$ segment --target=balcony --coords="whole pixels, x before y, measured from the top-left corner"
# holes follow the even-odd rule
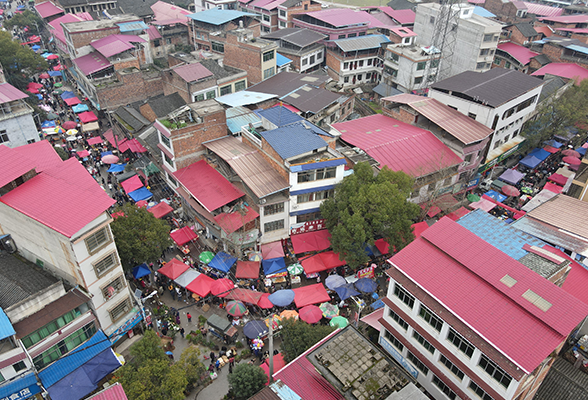
[[[33,109],[23,100],[18,100],[13,102],[7,103],[0,106],[0,121],[6,120],[33,113]]]

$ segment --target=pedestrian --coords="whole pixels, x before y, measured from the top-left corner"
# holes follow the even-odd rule
[[[183,327],[182,327],[181,326],[179,333],[180,331],[180,333],[183,339],[184,338],[186,337],[184,335],[185,331]]]
[[[229,374],[232,374],[233,370],[233,367],[230,363],[229,365]]]
[[[187,313],[187,318],[189,323],[191,323],[191,321],[192,317],[190,313]]]
[[[212,351],[211,350],[210,357],[211,361],[215,361],[215,353]]]
[[[233,357],[229,358],[229,364],[231,367],[234,366],[235,360],[235,359],[236,358]]]
[[[179,314],[175,316],[175,318],[176,324],[181,325],[181,322]]]
[[[209,373],[213,373],[214,371],[214,365],[215,364],[211,363],[208,369]]]

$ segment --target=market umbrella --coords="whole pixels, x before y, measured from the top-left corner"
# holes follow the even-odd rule
[[[472,193],[471,193],[467,195],[467,200],[471,202],[476,202],[480,200],[480,198],[479,196]]]
[[[376,291],[377,287],[377,283],[371,279],[369,278],[362,278],[357,280],[354,284],[356,288],[360,291],[364,293],[371,293]]]
[[[565,149],[567,150],[563,150],[562,153],[565,156],[569,156],[578,158],[580,157],[580,153],[578,151],[571,149]]]
[[[102,161],[107,164],[113,164],[118,162],[119,160],[120,159],[116,156],[111,154],[103,157],[102,156]],[[69,137],[73,137],[75,136],[71,136]]]
[[[349,323],[349,322],[347,319],[347,318],[340,316],[335,316],[329,323],[329,325],[336,328],[340,328],[342,329],[346,327]]]
[[[150,275],[151,272],[147,264],[144,263],[135,267],[134,267],[132,271],[134,278],[138,279],[145,276]]]
[[[49,74],[45,72],[46,73],[41,73],[39,76],[40,79],[49,79],[50,77],[50,75]]]
[[[59,57],[59,56],[55,54],[51,54],[53,55],[49,55],[47,58],[48,60],[52,60],[60,58]]]
[[[297,320],[299,319],[299,314],[297,311],[293,310],[285,310],[280,313],[280,317],[283,319],[290,318]]]
[[[76,135],[78,134],[78,130],[76,129],[70,129],[65,132],[69,135]]]
[[[252,339],[262,336],[266,335],[269,331],[268,327],[264,321],[260,320],[254,320],[247,323],[243,328],[243,332],[247,338]]]
[[[334,289],[337,293],[341,300],[345,300],[350,297],[360,295],[360,292],[357,291],[352,283],[351,283],[339,286]]]
[[[76,122],[72,121],[66,121],[62,123],[62,127],[67,130],[70,130],[76,128],[77,124]]]
[[[233,316],[239,317],[245,314],[247,310],[247,307],[240,301],[232,300],[227,303],[226,308],[227,313]]]
[[[214,296],[221,297],[226,297],[229,293],[234,287],[234,283],[229,279],[225,278],[221,279],[219,279],[214,282],[211,286],[211,292]]]
[[[289,275],[299,275],[303,273],[305,271],[300,263],[296,263],[287,267],[287,271],[291,274]]]
[[[54,128],[54,132],[57,134],[62,134],[66,132],[62,127],[58,126]]]
[[[572,165],[579,165],[581,164],[581,160],[578,158],[569,156],[565,156],[562,161],[565,163]]]
[[[54,120],[58,118],[58,117],[59,116],[54,113],[51,112],[47,114],[47,118],[51,120]]]
[[[274,306],[269,299],[269,294],[264,292],[258,301],[257,304],[260,308],[265,309],[269,309],[273,307],[275,307]]]
[[[141,200],[135,203],[136,207],[140,208],[143,207],[147,207],[147,203],[148,204],[146,200]],[[123,167],[127,165],[126,164],[122,164]],[[108,170],[107,172],[109,172]]]
[[[328,276],[325,281],[325,284],[328,288],[333,290],[338,287],[347,284],[347,281],[342,276],[335,274]]]
[[[65,139],[68,141],[76,141],[77,139],[77,137],[75,136],[69,136]]]
[[[284,307],[290,305],[294,299],[296,293],[290,289],[285,289],[283,290],[279,290],[269,295],[269,301],[273,304],[280,307]]]
[[[323,316],[330,319],[338,315],[339,315],[339,310],[338,306],[327,302],[320,304],[319,307],[322,312]]]
[[[249,261],[262,261],[262,254],[259,252],[252,252],[250,253],[249,254],[249,258],[248,256]]]
[[[516,197],[520,196],[520,192],[516,187],[509,185],[504,185],[501,190],[505,195],[510,196]]]
[[[165,352],[166,355],[172,355],[174,354],[170,351]]]
[[[273,314],[273,315],[265,319],[264,321],[268,327],[269,328],[271,323],[274,331],[275,331],[279,329],[282,321],[282,317],[276,314]]]
[[[215,254],[212,252],[209,251],[205,251],[201,253],[200,252],[199,259],[202,263],[207,264],[214,258]]]
[[[299,318],[304,321],[310,324],[317,323],[321,320],[323,316],[323,311],[317,306],[313,305],[309,305],[304,307],[299,310]]]
[[[55,83],[53,86],[57,88],[59,88],[63,86],[63,84],[61,83]]]

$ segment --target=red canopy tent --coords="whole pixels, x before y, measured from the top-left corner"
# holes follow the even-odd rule
[[[544,187],[543,189],[545,189],[554,193],[558,193],[556,194],[562,193],[563,189],[564,188],[560,186],[550,182],[547,182]]]
[[[430,227],[429,226],[426,221],[421,221],[423,222],[416,223],[411,226],[413,228],[413,232],[415,237],[416,238],[420,237],[423,232]]]
[[[261,245],[262,258],[266,260],[276,258],[284,257],[285,255],[283,250],[282,241],[278,241],[274,242],[268,243]]]
[[[346,262],[339,259],[339,255],[332,251],[328,251],[314,255],[308,257],[301,261],[303,267],[306,274],[310,274],[338,267],[346,264]]]
[[[212,284],[216,281],[205,274],[201,274],[191,282],[186,288],[188,290],[202,297],[206,296],[210,293]]]
[[[291,237],[292,244],[295,252],[297,254],[303,253],[311,251],[318,251],[327,249],[331,246],[330,239],[331,236],[327,229],[323,230],[315,231],[301,234],[293,235]]]
[[[82,103],[80,99],[76,97],[74,97],[70,98],[64,99],[64,102],[69,106],[73,106]]]
[[[82,151],[77,151],[77,154],[78,156],[83,158],[89,156],[90,152],[89,154],[88,150],[80,150]]]
[[[567,182],[568,178],[563,175],[555,173],[548,177],[548,180],[550,180],[560,185],[565,185]]]
[[[275,373],[282,369],[286,364],[284,359],[282,353],[278,353],[277,355],[273,356],[273,372]],[[266,387],[269,383],[269,359],[266,359],[264,363],[260,366],[268,377],[268,381],[266,383]]]
[[[98,119],[96,115],[91,111],[87,111],[79,114],[78,115],[79,118],[82,123],[86,123],[98,121]]]
[[[270,302],[268,298],[269,298],[269,293],[263,293],[257,303],[257,304],[260,308],[267,309],[274,307],[273,303]]]
[[[556,148],[548,145],[543,148],[543,149],[548,152],[553,154],[554,153],[558,152],[560,150]]]
[[[148,209],[148,211],[152,213],[156,218],[161,218],[166,215],[173,211],[173,209],[170,205],[163,201],[158,204]],[[123,185],[125,181],[124,180]]]
[[[135,175],[130,178],[122,182],[121,185],[127,194],[144,186],[140,179],[139,176]]]
[[[188,270],[189,266],[175,258],[173,258],[170,262],[166,263],[163,267],[158,270],[157,272],[162,274],[173,280],[177,278],[187,270]]]
[[[325,288],[320,282],[316,284],[300,287],[301,288],[292,289],[295,293],[295,303],[297,308],[301,308],[307,305],[315,304],[330,301],[330,297],[327,292]]]
[[[383,238],[379,238],[381,239],[376,240],[374,244],[375,244],[376,248],[380,251],[381,254],[388,254],[389,252],[389,245],[385,239]]]
[[[87,140],[89,145],[93,145],[102,143],[102,138],[98,136],[94,137],[91,138]]]
[[[260,262],[256,261],[237,261],[237,265],[236,270],[235,277],[239,279],[255,279],[259,278]]]
[[[43,85],[38,83],[32,82],[31,82],[27,85],[27,89],[26,90],[34,94],[39,93],[39,89],[43,87]]]
[[[251,304],[257,304],[264,293],[254,291],[249,289],[239,288],[235,288],[229,293],[224,297],[227,299],[236,300]]]
[[[178,229],[170,233],[170,236],[179,247],[189,242],[198,238],[198,235],[192,231],[188,226]]]

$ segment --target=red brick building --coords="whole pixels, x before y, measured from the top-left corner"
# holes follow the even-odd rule
[[[292,21],[294,16],[298,14],[303,14],[308,12],[319,11],[322,9],[321,3],[311,0],[286,0],[278,6],[278,25],[279,29],[288,28],[293,27]]]
[[[277,70],[276,59],[276,53],[278,46],[275,42],[254,37],[254,32],[250,29],[236,29],[226,33],[226,42],[224,48],[225,51],[224,64],[228,66],[245,70],[247,73],[249,84],[256,84],[276,74]]]

